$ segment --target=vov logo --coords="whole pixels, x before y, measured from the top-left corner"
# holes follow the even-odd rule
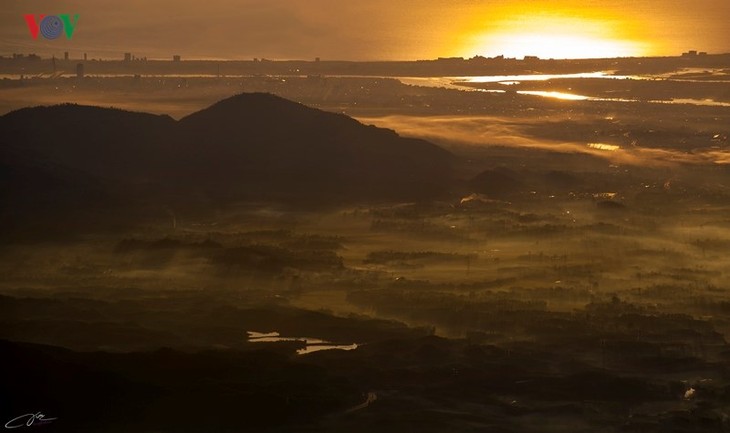
[[[39,33],[46,39],[52,40],[60,37],[62,33],[65,33],[67,39],[71,39],[79,19],[79,14],[75,14],[72,18],[69,14],[47,15],[40,15],[26,14],[24,17],[31,35],[33,39],[37,39]]]

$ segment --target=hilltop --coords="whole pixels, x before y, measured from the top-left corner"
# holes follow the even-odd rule
[[[451,154],[428,141],[400,137],[394,131],[365,125],[347,116],[311,108],[270,94],[244,93],[226,99],[177,121],[169,117],[114,109],[69,104],[21,109],[0,117],[0,136],[3,144],[0,153],[0,165],[3,169],[3,223],[16,227],[39,218],[57,220],[69,212],[77,216],[92,210],[107,212],[121,207],[129,214],[148,207],[162,208],[223,206],[255,200],[295,206],[329,206],[355,202],[430,199],[445,193],[451,185]]]

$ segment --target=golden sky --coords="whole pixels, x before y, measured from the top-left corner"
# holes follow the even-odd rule
[[[117,57],[128,50],[139,56],[166,58],[175,53],[188,58],[234,58],[308,59],[312,58],[358,60],[423,59],[452,56],[470,57],[474,55],[520,57],[527,55],[558,58],[657,55],[676,55],[691,49],[715,53],[730,52],[730,0],[620,0],[614,1],[576,0],[528,1],[428,0],[209,0],[202,1],[169,0],[3,0],[0,9],[0,56],[18,52],[62,55],[65,50],[74,53],[86,52],[95,57]],[[80,18],[71,40],[63,36],[54,40],[32,39],[22,15],[29,14],[79,13]]]

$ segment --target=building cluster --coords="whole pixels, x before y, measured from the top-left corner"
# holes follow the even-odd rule
[[[124,53],[123,61],[125,62],[140,61],[146,61],[149,59],[145,56],[146,57],[138,57],[134,56],[131,52],[128,52]],[[175,62],[180,62],[181,60],[181,56],[179,55],[173,55],[172,57],[172,61]]]

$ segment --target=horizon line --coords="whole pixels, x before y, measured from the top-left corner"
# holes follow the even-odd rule
[[[696,58],[725,56],[730,55],[730,52],[716,53],[691,51],[680,54],[670,55],[622,56],[617,57],[573,58],[543,58],[536,56],[526,55],[521,58],[500,55],[492,57],[483,56],[478,54],[471,57],[454,56],[418,59],[381,59],[359,60],[337,59],[324,59],[316,57],[310,59],[253,57],[247,58],[214,58],[198,57],[184,58],[181,54],[179,62],[191,62],[195,61],[206,62],[281,62],[336,63],[405,63],[443,61],[470,61],[479,59],[500,61],[588,61],[607,60],[640,59],[685,58]],[[120,52],[120,57],[92,57],[87,59],[69,56],[68,61],[97,61],[128,62],[159,61],[174,62],[173,57],[179,55],[175,54],[164,57],[149,57],[145,56],[135,57],[131,60],[124,60],[125,52]],[[35,53],[22,53],[0,54],[0,60],[17,60],[16,56],[20,55],[22,60],[32,56],[37,56],[42,60],[55,60],[66,61],[63,54],[57,57],[54,53],[46,57]]]

